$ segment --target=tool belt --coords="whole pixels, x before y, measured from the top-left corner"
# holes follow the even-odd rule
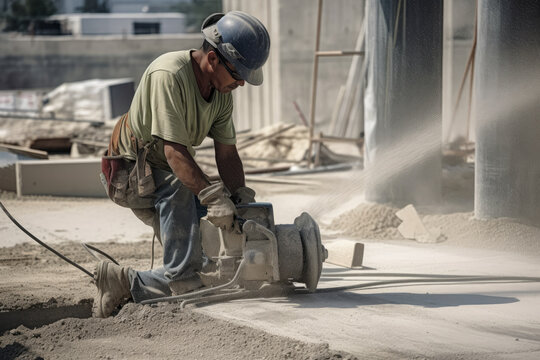
[[[156,142],[156,140],[148,142],[135,138],[129,126],[128,119],[128,115],[126,112],[120,119],[114,128],[107,152],[102,158],[102,172],[100,175],[104,186],[108,196],[112,201],[119,205],[133,209],[137,209],[154,208],[152,195],[156,189],[152,173],[151,167],[147,161],[147,156],[150,149]],[[129,160],[120,155],[119,156],[118,143],[123,126],[131,136],[132,146],[136,153],[136,161]]]

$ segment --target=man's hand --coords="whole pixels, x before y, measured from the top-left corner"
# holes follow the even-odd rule
[[[248,187],[239,187],[231,197],[232,202],[237,205],[242,204],[246,204],[250,203],[255,202],[255,198],[256,192],[252,189]]]
[[[234,229],[234,217],[236,213],[236,207],[229,197],[224,187],[223,183],[220,182],[209,186],[200,191],[198,195],[201,204],[207,207],[207,218],[212,224],[224,230],[230,231]]]

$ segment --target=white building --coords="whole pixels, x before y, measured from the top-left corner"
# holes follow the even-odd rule
[[[177,34],[186,32],[186,20],[184,14],[176,13],[79,13],[75,14],[67,14],[53,15],[48,19],[60,21],[64,32],[69,33],[75,36],[96,35],[131,35],[154,34]]]
[[[190,1],[192,0],[108,0],[107,4],[111,13],[128,13],[151,12],[167,12],[171,11],[171,8],[181,2]],[[64,14],[79,13],[84,4],[84,0],[56,0],[55,2],[58,14]]]

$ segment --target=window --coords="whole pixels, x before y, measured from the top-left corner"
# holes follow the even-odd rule
[[[133,25],[133,34],[135,35],[148,34],[159,34],[160,32],[160,26],[161,24],[157,22],[156,23],[144,22],[134,22]]]

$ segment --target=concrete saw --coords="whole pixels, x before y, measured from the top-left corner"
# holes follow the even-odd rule
[[[251,297],[263,297],[281,295],[305,287],[310,293],[315,291],[321,275],[322,264],[329,254],[322,244],[318,225],[308,213],[304,212],[294,220],[293,224],[274,225],[273,204],[261,202],[237,206],[238,218],[242,232],[222,231],[205,219],[201,219],[201,237],[202,249],[208,260],[200,275],[205,287],[201,290],[185,294],[144,301],[142,303],[154,303],[164,301],[182,301],[182,307],[191,303],[204,303]]]

